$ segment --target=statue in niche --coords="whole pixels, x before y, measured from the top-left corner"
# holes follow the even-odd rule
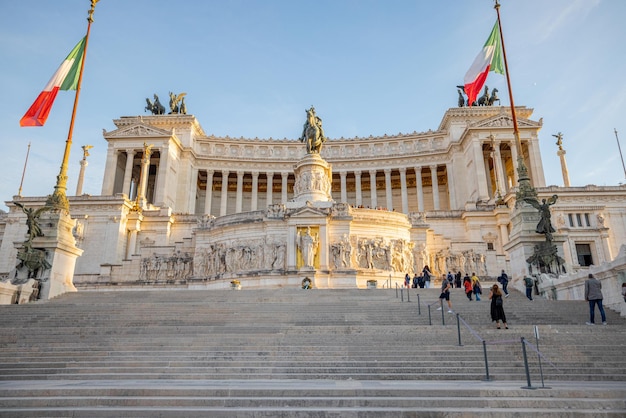
[[[161,104],[157,94],[153,94],[154,99],[154,103],[148,98],[146,98],[147,106],[145,107],[145,111],[149,111],[154,115],[161,115],[165,114],[165,107]]]
[[[322,145],[327,139],[324,134],[322,126],[322,120],[316,115],[314,107],[312,105],[311,108],[306,111],[307,119],[303,127],[303,131],[299,141],[306,143],[306,150],[307,154],[319,154],[322,148]]]
[[[304,267],[312,267],[313,265],[317,244],[318,242],[316,237],[312,236],[310,228],[309,226],[305,232],[298,235],[298,247],[300,248],[302,256]]]

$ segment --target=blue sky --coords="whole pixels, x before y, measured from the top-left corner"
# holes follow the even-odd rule
[[[68,196],[75,192],[83,144],[93,145],[82,192],[100,195],[107,145],[101,130],[114,130],[113,119],[144,114],[145,99],[157,93],[165,103],[169,92],[186,92],[187,112],[196,116],[206,133],[219,136],[297,139],[304,121],[304,110],[313,104],[323,120],[327,137],[334,138],[418,132],[437,128],[446,109],[457,106],[456,88],[486,40],[496,18],[493,0],[406,1],[402,0],[215,0],[101,0],[97,5],[89,43],[69,166]],[[562,131],[572,185],[616,185],[626,181],[613,129],[617,130],[626,153],[626,2],[622,0],[501,0],[501,15],[515,104],[535,109],[533,119],[543,119],[540,141],[547,184],[563,185],[554,134]],[[60,92],[45,127],[19,128],[19,121],[70,50],[86,32],[89,0],[0,0],[0,70],[4,99],[0,101],[0,163],[4,169],[0,190],[2,203],[17,195],[29,141],[32,145],[21,195],[42,196],[52,193],[62,159],[75,92]],[[498,88],[503,105],[509,105],[505,77],[491,73],[486,85]]]

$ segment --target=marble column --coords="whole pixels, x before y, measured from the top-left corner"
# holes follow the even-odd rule
[[[341,202],[343,203],[347,203],[347,182],[346,184],[347,173],[344,171],[340,171],[339,174],[340,174],[341,192]]]
[[[268,206],[273,204],[273,177],[274,173],[272,172],[267,172],[266,174],[267,180],[266,201],[266,205]]]
[[[518,187],[519,178],[518,177],[518,152],[516,144],[513,142],[511,142],[510,145],[512,162],[514,167],[513,172],[513,187]]]
[[[137,200],[140,207],[145,208],[147,207],[147,203],[146,196],[148,179],[150,162],[151,150],[151,146],[145,146],[143,154],[141,161],[141,168],[140,183],[139,183]]]
[[[159,149],[160,153],[159,164],[158,168],[154,193],[154,201],[157,206],[166,206],[165,201],[165,195],[168,185],[168,178],[167,178],[169,167],[169,146],[165,145]],[[189,189],[186,193],[192,193]],[[194,192],[196,187],[194,183]]]
[[[392,211],[393,209],[393,197],[392,193],[391,176],[391,169],[384,169],[385,178],[386,200],[386,206],[387,210]]]
[[[130,188],[132,176],[134,157],[137,152],[133,149],[127,149],[126,152],[127,157],[124,176],[122,193],[126,193],[129,198],[131,197],[131,192]]]
[[[416,184],[416,188],[418,208],[418,212],[424,212],[424,197],[423,193],[422,174],[422,167],[420,166],[416,166],[415,168]]]
[[[214,172],[213,170],[207,170],[206,192],[205,195],[205,204],[204,213],[208,215],[211,215],[212,196],[213,182],[213,178]]]
[[[376,185],[376,170],[369,170],[370,180],[370,186],[371,208],[375,210],[378,206],[377,198]]]
[[[190,175],[191,179],[190,186],[188,190],[189,195],[188,196],[187,213],[194,214],[196,213],[196,206],[198,191],[198,175],[199,169],[192,167],[190,169]]]
[[[252,172],[252,181],[251,202],[251,211],[256,211],[258,206],[258,182],[259,172]]]
[[[557,157],[558,155],[560,160],[561,166],[562,174],[564,185],[564,187],[570,187],[570,181],[568,169],[565,157],[567,151],[563,149],[559,149],[557,152]]]
[[[243,182],[244,172],[242,171],[237,171],[237,176],[236,197],[235,212],[237,213],[241,213],[242,211],[243,193]]]
[[[507,188],[505,182],[505,177],[503,169],[502,159],[500,147],[500,142],[496,141],[494,145],[494,158],[496,178],[496,183],[498,191],[503,195],[506,194]]]
[[[408,205],[407,185],[406,178],[406,168],[404,167],[400,167],[402,168],[399,168],[401,183],[401,196],[402,212],[406,214],[409,214]]]
[[[229,170],[222,170],[222,176],[221,197],[220,216],[225,216],[227,213],[228,191],[228,182]]]
[[[116,170],[117,169],[118,151],[114,148],[110,146],[107,150],[107,155],[104,173],[102,190],[101,194],[105,196],[109,196],[114,194],[114,185]]]
[[[75,195],[78,196],[82,195],[82,191],[84,180],[85,169],[88,164],[86,158],[84,158],[80,160],[80,168]]]
[[[362,206],[362,198],[361,177],[361,171],[356,171],[354,172],[355,178],[356,206],[358,207]]]
[[[449,210],[453,210],[457,209],[456,194],[456,187],[454,179],[454,176],[452,168],[453,166],[452,162],[448,162],[446,165],[446,172],[448,185],[449,205]]]
[[[281,185],[281,203],[286,203],[288,199],[287,189],[288,185],[288,179],[289,173],[287,172],[282,172],[281,175],[282,182]]]
[[[437,170],[437,166],[435,165],[431,165],[430,168],[431,173],[432,185],[433,202],[434,210],[440,210],[439,190],[438,183]]]
[[[487,183],[487,175],[484,162],[484,154],[482,148],[482,142],[477,138],[475,138],[472,143],[473,155],[473,159],[475,167],[475,179],[476,179],[478,199],[483,200],[489,200],[489,193]]]

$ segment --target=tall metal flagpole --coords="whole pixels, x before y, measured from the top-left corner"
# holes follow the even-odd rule
[[[31,144],[30,140],[28,144],[27,152],[23,169],[23,171],[18,192],[17,196],[20,197],[21,197],[22,188],[24,179],[30,150]]]
[[[614,129],[615,135],[617,142],[618,147],[624,171],[625,177],[626,179],[626,164],[625,166],[623,157],[619,140],[618,136],[618,132],[615,127]]]
[[[522,144],[520,138],[513,97],[511,86],[507,59],[499,10],[500,6],[497,0],[495,0],[495,8],[497,15],[503,57],[505,68],[508,91],[510,102],[514,133],[518,157],[517,159],[518,181],[519,188],[516,194],[516,200],[519,202],[525,199],[536,199],[537,195],[536,190],[532,187],[528,173],[527,167],[525,165],[523,155]]]
[[[69,202],[66,195],[67,183],[67,173],[73,133],[74,124],[78,102],[87,51],[90,29],[96,4],[99,0],[91,0],[91,7],[88,13],[88,25],[83,54],[81,62],[81,67],[78,80],[73,108],[68,135],[66,142],[63,160],[57,180],[54,193],[48,197],[46,204],[56,210],[62,210],[69,211]]]

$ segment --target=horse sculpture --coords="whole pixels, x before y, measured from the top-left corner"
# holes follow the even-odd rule
[[[163,115],[165,112],[165,108],[160,102],[158,97],[155,93],[154,95],[154,99],[155,99],[154,103],[148,98],[146,98],[147,105],[145,108],[146,111],[150,111],[153,115]]]
[[[322,127],[322,119],[315,115],[315,110],[312,105],[310,109],[306,110],[307,116],[307,120],[304,125],[302,135],[299,140],[306,143],[306,150],[307,154],[319,154],[323,144],[326,140]]]
[[[487,105],[489,106],[493,106],[493,104],[497,101],[500,105],[500,100],[497,95],[498,90],[495,87],[492,91],[491,95],[489,98]]]
[[[483,95],[477,100],[478,107],[479,106],[487,106],[489,105],[490,97],[488,89],[488,86],[485,86]]]

